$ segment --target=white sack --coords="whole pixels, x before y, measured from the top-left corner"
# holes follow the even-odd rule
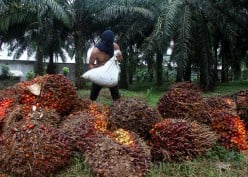
[[[116,58],[116,56],[113,56],[112,58],[108,60],[105,64],[99,67],[91,69],[83,74],[82,77],[91,81],[96,84],[107,87],[112,87],[117,85],[118,84],[120,69],[119,64]]]

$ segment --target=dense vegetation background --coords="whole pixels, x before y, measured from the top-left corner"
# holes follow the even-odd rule
[[[183,81],[196,80],[204,90],[212,90],[220,83],[247,78],[247,45],[248,3],[244,0],[234,1],[228,0],[224,1],[220,0],[108,0],[45,0],[41,1],[31,0],[0,0],[0,45],[5,43],[9,45],[9,51],[14,54],[14,58],[18,59],[23,52],[27,50],[29,55],[35,53],[36,61],[35,74],[40,75],[47,73],[54,73],[56,66],[55,60],[56,56],[64,57],[64,51],[68,52],[71,57],[75,57],[75,84],[78,89],[85,87],[85,81],[79,77],[84,73],[83,67],[88,47],[97,41],[99,36],[102,31],[109,28],[113,30],[122,49],[125,60],[121,63],[121,75],[120,88],[128,89],[135,82],[141,82],[145,80],[161,86],[167,80]],[[171,57],[166,57],[168,46],[173,49]],[[44,68],[43,63],[45,59],[49,59],[48,67]]]

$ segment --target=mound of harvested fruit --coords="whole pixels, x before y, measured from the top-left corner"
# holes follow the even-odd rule
[[[216,131],[219,136],[218,141],[219,143],[228,149],[233,149],[238,151],[247,149],[247,144],[246,139],[247,139],[246,135],[245,122],[241,120],[239,116],[236,116],[226,112],[221,111],[217,111],[212,113],[213,120],[211,125],[213,130]]]
[[[76,90],[71,81],[66,77],[62,75],[47,75],[43,76],[39,76],[34,79],[30,81],[19,83],[19,85],[23,90],[21,96],[21,98],[20,103],[28,106],[32,105],[48,109],[55,109],[59,114],[63,115],[67,113],[72,109],[73,105],[75,102],[77,97],[76,92]]]
[[[199,124],[195,122],[189,122],[185,120],[177,119],[166,119],[161,122],[156,124],[150,131],[151,136],[152,156],[154,161],[178,161],[189,160],[203,154],[209,150],[215,143],[217,139],[216,134],[204,125]]]
[[[123,98],[117,101],[116,101],[110,106],[109,111],[108,124],[108,128],[111,130],[115,130],[119,128],[135,132],[136,133],[140,136],[145,139],[149,139],[149,131],[152,127],[153,125],[162,120],[162,118],[158,111],[154,108],[150,106],[143,101],[138,99],[132,98]]]
[[[159,99],[157,106],[157,108],[161,115],[165,118],[172,118],[187,119],[196,120],[202,123],[208,123],[211,121],[211,117],[208,114],[206,110],[206,105],[202,103],[203,98],[202,98],[200,90],[198,87],[191,83],[186,82],[183,82],[172,85],[167,92],[165,92],[163,96]]]
[[[122,129],[123,130],[118,130],[112,134],[107,134],[103,133],[96,136],[85,152],[86,162],[89,166],[93,173],[98,176],[105,177],[121,177],[119,176],[126,177],[144,177],[147,173],[150,167],[150,162],[151,160],[149,151],[147,151],[147,147],[144,146],[138,136],[131,132],[126,131]]]
[[[40,177],[49,176],[57,170],[63,167],[69,163],[71,152],[70,146],[66,142],[65,134],[62,133],[53,128],[49,127],[41,126],[38,125],[28,130],[16,129],[16,131],[6,131],[3,136],[0,142],[0,158],[1,170],[14,176],[21,176],[26,177],[35,176]]]

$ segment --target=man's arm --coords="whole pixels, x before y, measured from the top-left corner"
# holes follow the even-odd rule
[[[91,53],[89,60],[89,67],[90,69],[94,68],[96,59],[96,54],[97,50],[96,52],[97,49],[94,47]]]
[[[119,45],[116,43],[114,43],[114,50],[119,50],[120,51],[117,55],[116,58],[117,56],[118,61],[124,60],[123,59],[123,55],[122,57],[121,51]]]

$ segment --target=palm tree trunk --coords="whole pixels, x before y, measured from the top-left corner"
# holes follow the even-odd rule
[[[50,50],[49,53],[49,62],[47,68],[47,74],[56,74],[56,66],[54,62],[54,59],[53,50]]]
[[[187,62],[184,75],[184,81],[191,81],[191,73],[192,69],[191,68],[192,60],[190,56],[187,61]]]
[[[229,76],[228,71],[228,65],[227,58],[223,56],[222,57],[222,63],[221,78],[221,82],[223,83],[228,82],[228,74]]]
[[[136,65],[137,65],[134,54],[133,50],[131,49],[129,53],[128,62],[129,60],[128,64],[129,64],[128,74],[128,78],[129,84],[133,84],[133,76],[136,69]]]
[[[222,62],[221,78],[221,80],[222,83],[228,82],[229,78],[228,80],[229,75],[228,71],[229,65],[229,61],[228,63],[229,58],[229,54],[228,45],[226,41],[222,41],[221,46],[221,55],[220,53]]]
[[[218,47],[218,42],[215,42],[213,49],[214,51],[213,50],[214,56],[214,79],[215,77],[218,81],[219,82],[218,67],[218,51],[217,53]]]
[[[239,80],[241,77],[241,65],[239,60],[235,60],[232,67],[233,68],[234,80]]]
[[[128,89],[129,85],[128,81],[128,77],[127,72],[128,74],[127,67],[128,62],[127,59],[127,55],[128,57],[126,50],[124,50],[122,51],[123,57],[124,59],[122,61],[120,66],[121,66],[120,80],[119,84],[120,88],[124,89]]]
[[[163,62],[163,52],[161,50],[157,50],[156,61],[156,80],[157,86],[161,86],[163,83],[163,64],[162,66]]]
[[[154,78],[153,73],[153,53],[149,53],[151,54],[147,55],[146,59],[148,72],[148,78],[151,83],[153,80],[153,76]]]
[[[34,68],[35,72],[35,75],[43,75],[44,73],[44,68],[43,57],[42,53],[39,48],[40,47],[38,47],[36,55],[35,70]]]
[[[212,54],[210,38],[209,30],[208,29],[207,22],[204,16],[202,15],[203,20],[202,22],[201,29],[202,43],[201,41],[202,47],[202,60],[200,64],[200,83],[202,87],[205,91],[210,91],[214,89],[216,85],[216,78],[214,78],[214,60]]]
[[[179,66],[177,66],[177,71],[176,78],[176,82],[180,82],[184,81],[183,78],[183,74],[184,76],[182,68]]]
[[[85,83],[81,77],[84,71],[83,70],[83,41],[84,43],[83,35],[78,33],[77,32],[74,36],[75,44],[75,85],[77,89],[80,89],[85,88]]]

